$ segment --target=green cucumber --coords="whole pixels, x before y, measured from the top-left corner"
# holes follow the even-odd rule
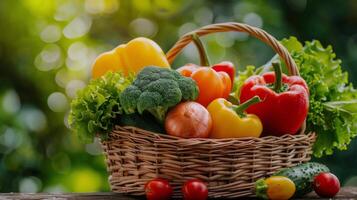
[[[300,197],[312,191],[313,189],[312,185],[314,177],[318,174],[322,172],[329,172],[329,168],[326,166],[322,164],[313,162],[310,162],[302,164],[290,168],[286,168],[279,171],[272,175],[275,176],[283,176],[287,177],[293,181],[296,187],[295,197]]]

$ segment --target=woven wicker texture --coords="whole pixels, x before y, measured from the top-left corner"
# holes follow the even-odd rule
[[[185,180],[193,178],[198,178],[204,181],[208,182],[209,194],[210,197],[225,197],[229,198],[247,196],[252,195],[254,182],[260,178],[265,177],[282,168],[294,166],[299,163],[309,161],[310,159],[312,145],[316,136],[312,133],[300,135],[286,135],[282,137],[276,137],[272,136],[261,138],[221,139],[182,139],[168,135],[158,134],[132,127],[117,127],[111,134],[109,140],[102,143],[106,157],[108,170],[110,174],[109,180],[113,192],[126,193],[134,195],[144,195],[144,184],[153,178],[160,177],[168,179],[174,188],[175,197],[180,197],[180,190],[182,185]]]
[[[113,192],[124,193],[135,195],[143,195],[145,183],[154,178],[159,177],[168,179],[174,188],[174,197],[180,197],[182,185],[186,179],[198,178],[208,183],[209,197],[219,197],[232,198],[254,195],[254,182],[258,179],[272,174],[282,168],[294,166],[300,163],[309,161],[312,153],[312,146],[315,141],[315,133],[305,134],[305,123],[297,135],[287,135],[280,137],[271,136],[260,138],[210,139],[184,139],[162,134],[158,134],[133,127],[115,127],[107,141],[102,141],[102,145],[106,159],[110,185]],[[272,36],[258,28],[239,23],[223,23],[205,26],[195,31],[200,37],[211,33],[233,31],[246,32],[271,46],[281,57],[285,62],[291,75],[299,75],[298,70],[294,61],[286,49]],[[182,37],[166,55],[171,64],[184,47],[191,42],[191,32]]]

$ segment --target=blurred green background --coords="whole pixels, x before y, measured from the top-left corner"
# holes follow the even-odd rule
[[[69,104],[78,89],[83,88],[89,79],[92,60],[100,53],[138,36],[153,38],[166,52],[181,35],[198,27],[212,23],[234,21],[247,23],[264,29],[279,39],[293,35],[302,41],[316,39],[320,40],[324,46],[331,44],[339,57],[343,60],[343,66],[350,74],[349,79],[357,85],[357,2],[353,0],[313,0],[242,0],[238,1],[228,0],[223,1],[205,0],[34,0],[0,0],[0,192],[68,192],[109,191],[104,160],[98,141],[91,144],[82,144],[68,129],[67,119]],[[274,54],[272,50],[258,40],[250,38],[244,33],[222,33],[203,37],[213,63],[229,58],[241,71],[247,64],[262,65]],[[337,152],[332,156],[328,156],[317,160],[327,164],[341,179],[343,185],[357,185],[357,141],[354,140],[347,151]],[[198,58],[195,48],[190,44],[176,61],[174,65],[176,67],[187,62],[197,62]]]

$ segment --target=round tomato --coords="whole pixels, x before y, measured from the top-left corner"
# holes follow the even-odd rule
[[[185,200],[206,200],[208,197],[208,189],[206,184],[200,180],[196,179],[192,179],[185,182],[185,183],[183,186],[182,191],[184,199]]]
[[[340,184],[339,180],[334,174],[326,172],[323,172],[319,174],[314,178],[314,182],[313,184],[314,190],[320,197],[331,198],[333,197],[339,192],[340,188]]]
[[[171,198],[173,191],[173,190],[168,181],[164,179],[160,178],[156,178],[146,183],[145,188],[145,189],[147,200],[166,200]]]

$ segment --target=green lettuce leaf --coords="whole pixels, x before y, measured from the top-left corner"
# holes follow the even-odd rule
[[[235,98],[236,96],[239,100],[240,94],[240,89],[243,84],[247,78],[248,79],[251,76],[258,74],[258,72],[256,72],[256,67],[252,65],[248,65],[244,71],[240,71],[238,72],[239,76],[235,78],[232,90],[235,94]]]
[[[341,65],[341,60],[337,59],[335,54],[331,46],[323,47],[319,41],[315,40],[308,42],[303,45],[294,37],[282,40],[282,44],[289,50],[299,69],[301,75],[308,84],[310,92],[310,106],[307,121],[307,130],[317,132],[317,139],[313,149],[315,157],[320,157],[324,155],[331,155],[335,149],[345,150],[350,142],[357,134],[357,120],[356,116],[357,110],[357,93],[352,84],[348,82],[348,76],[347,72],[343,72]]]
[[[71,101],[71,108],[68,120],[71,130],[79,136],[82,141],[88,142],[92,142],[95,136],[99,136],[105,140],[115,124],[116,121],[119,114],[122,114],[122,109],[119,103],[119,97],[121,92],[129,85],[130,85],[133,79],[132,77],[126,78],[119,73],[108,72],[105,76],[91,81],[86,87],[78,92],[76,98]]]

